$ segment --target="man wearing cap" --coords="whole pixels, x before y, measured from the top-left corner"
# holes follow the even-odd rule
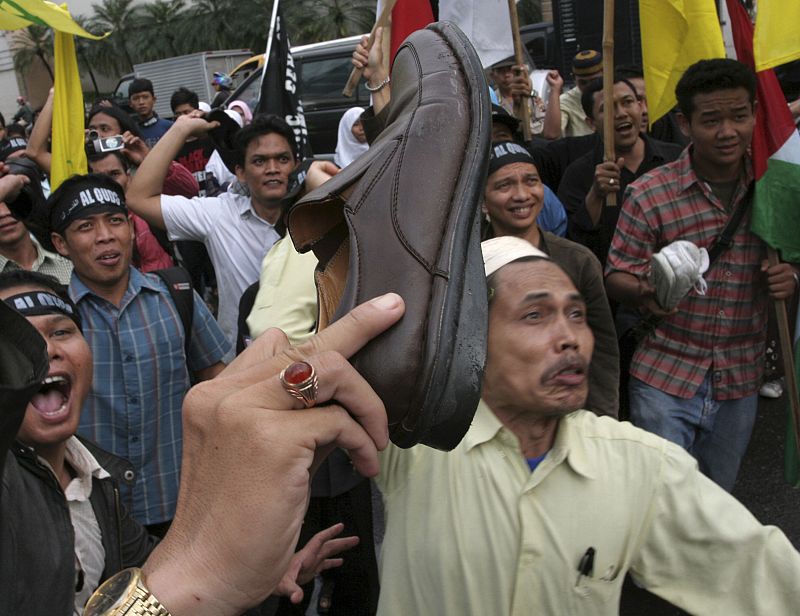
[[[535,221],[540,228],[562,237],[566,235],[567,227],[567,218],[566,211],[556,195],[548,186],[544,186],[544,205]],[[510,115],[507,110],[497,104],[492,104],[492,143],[496,143],[509,141],[519,142],[519,120]]]
[[[526,240],[508,236],[485,241],[482,246],[490,296],[488,350],[482,397],[470,430],[455,449],[446,453],[427,447],[399,448],[392,445],[382,454],[379,480],[388,520],[382,552],[380,615],[425,614],[457,614],[461,615],[560,614],[598,616],[618,614],[622,581],[629,572],[639,584],[691,613],[791,614],[800,602],[800,556],[780,529],[761,526],[743,506],[697,471],[695,461],[679,447],[633,426],[581,410],[588,389],[587,372],[594,344],[583,299],[564,272]]]
[[[223,369],[222,358],[230,348],[221,331],[201,299],[194,293],[190,334],[185,331],[175,303],[165,283],[155,275],[143,274],[131,266],[133,231],[122,189],[114,180],[102,175],[74,176],[63,183],[48,199],[53,243],[60,254],[71,259],[75,268],[68,291],[84,322],[84,333],[94,354],[95,376],[91,391],[84,406],[79,431],[109,451],[132,462],[139,476],[133,490],[123,490],[124,501],[133,517],[159,535],[174,515],[177,498],[182,434],[181,405],[190,385],[190,370],[199,381],[211,378]]]
[[[580,52],[574,57],[572,66],[575,79],[575,87],[559,96],[560,105],[548,105],[546,123],[561,124],[561,137],[574,137],[592,134],[592,129],[586,121],[586,115],[581,104],[581,96],[586,87],[594,80],[602,77],[603,72],[602,61],[602,54],[595,50],[585,50]],[[552,91],[560,92],[563,85],[563,79],[559,80],[553,79],[550,86]]]
[[[525,148],[513,142],[499,142],[492,145],[483,209],[489,220],[489,228],[483,237],[515,236],[524,239],[544,252],[566,272],[587,303],[589,327],[598,343],[592,356],[589,374],[589,393],[585,408],[600,414],[618,416],[618,395],[619,361],[614,323],[604,286],[601,265],[588,249],[544,230],[538,221],[546,199],[544,186],[531,156]]]
[[[542,135],[545,128],[545,104],[541,97],[532,87],[526,65],[516,65],[513,56],[495,63],[490,69],[489,74],[495,86],[494,91],[501,107],[510,114],[514,113],[515,100],[522,100],[524,104],[528,106],[529,111],[531,135],[536,136]]]

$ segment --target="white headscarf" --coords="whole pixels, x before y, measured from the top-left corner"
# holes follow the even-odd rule
[[[358,120],[364,109],[360,107],[352,107],[345,112],[340,121],[338,129],[338,139],[334,158],[334,162],[341,168],[344,168],[365,152],[369,147],[367,143],[360,143],[355,137],[352,132],[352,126]]]

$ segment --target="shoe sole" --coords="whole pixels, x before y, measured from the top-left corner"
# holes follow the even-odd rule
[[[466,37],[452,24],[440,23],[427,27],[438,35],[457,64],[463,81],[454,86],[465,90],[457,102],[468,101],[469,135],[448,205],[449,209],[435,261],[428,263],[415,249],[414,242],[403,236],[403,219],[393,209],[394,232],[407,248],[408,255],[431,272],[430,292],[425,306],[407,304],[407,312],[402,321],[364,347],[350,360],[390,409],[390,438],[399,447],[410,447],[420,442],[445,451],[455,447],[467,431],[477,408],[486,353],[488,310],[486,286],[479,239],[479,205],[486,179],[490,138],[488,87],[477,55]],[[340,292],[325,289],[337,283],[330,280],[320,281],[327,274],[318,271],[321,319],[322,326],[335,303],[331,323],[362,302],[384,292],[412,291],[405,282],[402,264],[387,263],[382,280],[370,269],[369,288],[364,287],[364,244],[372,243],[365,252],[375,256],[375,227],[369,229],[373,237],[359,236],[351,221],[375,186],[392,186],[391,200],[397,187],[407,194],[416,191],[397,160],[404,157],[410,141],[409,157],[419,152],[419,133],[430,128],[431,115],[421,114],[419,123],[413,122],[421,105],[442,103],[434,98],[424,100],[417,87],[418,106],[399,104],[397,114],[411,113],[411,119],[393,124],[391,111],[386,129],[365,155],[291,209],[288,228],[299,251],[311,247],[330,270],[339,266],[345,246],[348,253],[346,278]],[[313,246],[294,216],[300,207],[318,206],[313,213],[319,227],[327,228],[337,248],[322,259],[322,241]],[[416,66],[418,84],[432,75],[423,71],[415,44],[419,36],[413,35],[400,48],[407,66]],[[387,364],[399,365],[414,353],[421,360],[414,374],[399,374],[396,380],[384,372]],[[341,218],[331,214],[333,205],[344,206],[347,238],[340,243],[335,239]],[[418,348],[408,349],[409,339],[418,341]],[[417,184],[437,178],[412,178]],[[398,95],[415,95],[411,88]]]

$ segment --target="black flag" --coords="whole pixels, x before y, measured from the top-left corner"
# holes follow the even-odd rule
[[[268,55],[256,112],[274,114],[284,119],[294,130],[300,160],[312,156],[304,115],[293,58],[291,54],[288,34],[285,29],[279,0],[275,0],[277,8],[273,15],[273,23],[271,27],[272,37],[268,45]]]

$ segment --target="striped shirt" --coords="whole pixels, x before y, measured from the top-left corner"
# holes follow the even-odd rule
[[[710,370],[712,378],[714,400],[738,399],[754,393],[758,388],[761,376],[765,341],[768,294],[765,277],[760,271],[760,264],[765,255],[764,245],[749,229],[749,211],[734,234],[733,247],[723,252],[704,276],[708,284],[707,294],[701,297],[693,289],[678,305],[676,314],[664,319],[655,331],[642,340],[634,355],[630,371],[632,375],[657,389],[681,398],[692,397]],[[628,188],[610,250],[605,275],[618,271],[645,278],[653,254],[675,240],[687,240],[708,249],[724,228],[732,211],[742,201],[753,178],[750,163],[736,190],[728,211],[706,183],[698,177],[691,165],[690,147],[676,160],[645,175]]]
[[[132,490],[121,485],[122,500],[136,520],[143,524],[154,524],[173,519],[177,500],[182,444],[181,405],[190,385],[189,370],[196,371],[218,363],[229,349],[229,344],[201,299],[195,294],[188,368],[184,347],[183,325],[165,283],[156,276],[130,268],[130,283],[119,308],[91,292],[75,274],[68,290],[83,319],[83,333],[93,352],[93,384],[83,408],[78,432],[111,452],[130,461],[137,471],[137,480]]]

